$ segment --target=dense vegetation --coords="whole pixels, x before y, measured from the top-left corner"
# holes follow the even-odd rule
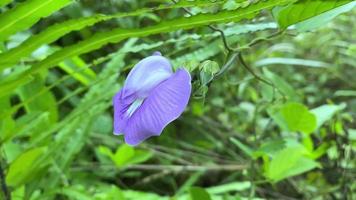
[[[194,0],[171,1],[167,0],[76,0],[0,0],[0,200],[52,200],[71,199],[75,200],[186,199],[198,200],[225,199],[356,199],[355,159],[356,141],[356,28],[355,1],[347,0]],[[170,60],[175,68],[183,66],[191,73],[193,90],[188,106],[182,116],[165,128],[160,137],[153,137],[134,147],[124,144],[123,137],[113,135],[113,117],[112,98],[121,87],[129,71],[137,62],[158,50]]]

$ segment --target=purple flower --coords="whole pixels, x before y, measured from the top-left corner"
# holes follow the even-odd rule
[[[188,103],[191,91],[191,78],[189,72],[182,68],[179,69],[175,72],[172,71],[172,67],[168,59],[162,56],[159,52],[155,52],[152,56],[145,58],[135,65],[129,74],[121,90],[113,97],[114,113],[114,134],[118,135],[123,134],[127,144],[132,145],[136,145],[148,138],[152,136],[156,136],[160,135],[165,126],[180,116],[184,110]]]

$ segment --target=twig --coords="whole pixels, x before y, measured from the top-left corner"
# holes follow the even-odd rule
[[[224,31],[218,28],[213,26],[214,25],[206,25],[212,30],[220,33],[225,49],[226,49],[230,52],[231,52],[235,51],[230,47],[229,46],[225,36]],[[182,9],[191,16],[195,15],[187,9],[188,8],[183,7]],[[172,2],[176,4],[177,2],[178,1],[172,0]]]
[[[212,25],[208,25],[208,27],[214,31],[219,32],[221,36],[224,46],[224,47],[228,52],[228,59],[230,54],[231,56],[221,69],[215,76],[215,77],[219,77],[220,76],[232,66],[233,62],[237,57],[245,69],[247,69],[249,73],[250,73],[258,80],[266,84],[270,85],[273,89],[273,97],[274,95],[275,89],[276,87],[270,82],[265,80],[259,76],[247,65],[242,56],[242,50],[255,45],[263,41],[269,40],[270,39],[281,34],[282,32],[283,31],[278,31],[275,33],[267,37],[263,38],[258,38],[254,40],[244,47],[242,47],[234,49],[230,47],[225,36],[224,31]],[[182,9],[191,16],[195,15],[194,14],[188,10],[189,9],[183,7]],[[175,0],[171,0],[174,4],[178,2]],[[212,80],[208,81],[211,82]]]
[[[243,58],[242,53],[239,53],[238,56],[239,60],[244,68],[248,71],[258,80],[266,84],[271,86],[271,87],[275,88],[276,87],[272,84],[274,83],[268,82],[270,81],[265,80],[255,73],[246,63]]]
[[[246,165],[213,165],[209,166],[193,165],[164,165],[139,164],[135,165],[130,165],[123,167],[122,166],[122,170],[137,170],[158,171],[172,171],[176,172],[185,171],[235,171],[247,169],[249,167]],[[71,169],[74,171],[76,171],[91,170],[98,167],[110,169],[117,169],[117,166],[113,165],[109,165],[97,164],[93,163],[95,164],[91,164],[84,166],[76,166]]]

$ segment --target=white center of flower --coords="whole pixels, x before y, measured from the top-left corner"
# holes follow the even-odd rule
[[[144,100],[144,98],[138,98],[140,99],[136,99],[130,106],[126,112],[127,116],[130,117],[131,117],[134,112],[141,106]]]

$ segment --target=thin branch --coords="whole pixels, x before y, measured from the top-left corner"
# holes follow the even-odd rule
[[[142,164],[143,165],[139,164],[135,165],[130,165],[120,168],[123,170],[137,170],[158,171],[172,171],[176,172],[187,171],[237,171],[246,169],[249,167],[246,165],[213,165],[209,166],[193,165],[154,165],[146,164],[148,165]],[[71,169],[74,171],[95,170],[99,167],[107,169],[118,169],[118,167],[114,165],[106,165],[93,163],[93,164],[86,165],[80,166],[76,166]]]
[[[223,30],[219,29],[220,28],[215,27],[212,25],[206,25],[212,30],[220,33],[225,49],[229,51],[227,52],[231,52],[235,51],[235,50],[231,48],[228,44],[226,37]],[[188,8],[183,7],[182,9],[191,16],[195,15],[187,9]],[[172,0],[172,2],[176,4],[177,2],[178,1]]]
[[[243,58],[242,53],[239,53],[238,56],[240,62],[244,68],[248,71],[258,80],[266,84],[271,86],[271,87],[275,88],[274,84],[262,78],[253,71],[246,63]]]

